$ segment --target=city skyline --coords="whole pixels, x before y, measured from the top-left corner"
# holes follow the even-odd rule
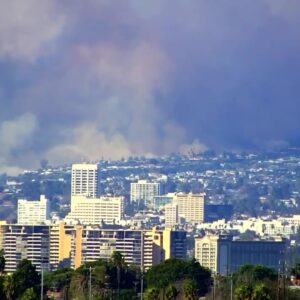
[[[38,167],[43,158],[55,165],[83,161],[95,161],[102,158],[118,159],[132,155],[161,155],[185,150],[191,145],[199,149],[210,148],[224,150],[262,149],[286,146],[299,146],[299,71],[300,29],[299,22],[300,2],[292,0],[285,2],[275,0],[247,1],[192,1],[187,4],[180,1],[154,1],[150,3],[134,0],[122,1],[73,1],[71,5],[63,1],[42,1],[11,2],[1,1],[0,48],[0,171],[15,174],[27,168],[33,169]]]

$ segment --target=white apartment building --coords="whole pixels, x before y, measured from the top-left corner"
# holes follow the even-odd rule
[[[98,179],[99,168],[98,164],[90,164],[85,163],[85,164],[72,164],[71,183],[71,196],[83,195],[95,198],[99,193],[99,184]]]
[[[179,217],[180,217],[184,218],[187,223],[202,223],[204,220],[205,198],[205,193],[201,193],[197,194],[189,193],[188,194],[184,193],[177,193],[174,198],[174,202],[176,202],[178,206],[178,211]]]
[[[99,224],[102,222],[109,224],[117,223],[123,219],[124,211],[124,197],[112,197],[104,196],[97,198],[92,198],[84,196],[73,196],[71,206],[71,212],[67,215],[65,219],[67,222],[73,220],[78,221],[82,224]]]
[[[23,199],[19,199],[18,202],[18,221],[17,219],[18,224],[42,224],[46,222],[49,218],[49,216],[50,212],[48,199],[46,199],[44,195],[41,195],[39,201],[31,201]]]
[[[141,203],[149,207],[153,206],[153,198],[160,195],[161,191],[160,183],[150,182],[146,180],[140,180],[136,183],[131,183],[131,185],[130,198],[131,202],[136,202]]]

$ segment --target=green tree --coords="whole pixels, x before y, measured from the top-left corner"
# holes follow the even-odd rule
[[[252,300],[252,294],[253,290],[251,286],[246,284],[243,284],[236,288],[234,292],[237,300]]]
[[[253,291],[252,298],[252,300],[270,300],[271,298],[271,290],[265,285],[266,284],[260,283],[256,285]]]
[[[148,300],[158,300],[160,299],[159,294],[159,290],[155,288],[151,288],[147,290],[145,295],[145,299]]]
[[[198,287],[199,291],[199,295],[205,295],[207,292],[211,283],[211,272],[201,266],[197,261],[193,260],[184,260],[175,258],[171,258],[159,264],[154,266],[148,270],[145,276],[147,285],[150,287],[155,287],[159,289],[159,290],[165,288],[169,285],[177,282],[181,282],[187,279],[193,280]]]
[[[199,290],[196,282],[190,279],[186,280],[184,282],[183,288],[185,299],[190,300],[195,300],[197,297],[199,293]]]
[[[176,300],[177,297],[179,293],[178,291],[174,285],[170,285],[167,287],[166,294],[166,299],[169,300]]]
[[[36,269],[29,260],[25,259],[19,262],[16,270],[13,274],[13,276],[15,291],[17,298],[21,296],[28,288],[32,288],[36,291],[37,291],[40,284],[40,277],[37,272]]]
[[[11,300],[15,299],[15,284],[14,280],[13,275],[6,275],[5,278],[3,286],[5,296],[7,300]]]
[[[26,289],[24,293],[22,295],[20,299],[21,300],[37,300],[38,298],[36,293],[33,288],[30,288]]]
[[[1,249],[0,252],[0,274],[3,274],[5,269],[5,256],[4,249]]]

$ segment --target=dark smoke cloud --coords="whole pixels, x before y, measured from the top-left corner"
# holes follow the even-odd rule
[[[195,147],[213,147],[219,149],[253,149],[286,145],[299,145],[300,67],[299,55],[300,51],[300,4],[298,0],[217,1],[111,1],[42,1],[34,0],[9,2],[0,0],[1,6],[0,19],[0,154],[0,171],[16,172],[21,169],[36,167],[42,158],[47,158],[53,164],[83,160],[95,160],[102,157],[117,158],[137,154],[160,154],[186,149],[189,144]]]

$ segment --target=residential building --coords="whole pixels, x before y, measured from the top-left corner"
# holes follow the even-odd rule
[[[186,231],[158,230],[154,228],[153,230],[122,230],[104,229],[97,226],[77,226],[72,243],[72,266],[76,268],[86,262],[93,261],[100,258],[107,259],[112,255],[113,251],[119,251],[124,257],[126,263],[138,266],[145,270],[149,269],[151,266],[171,257],[186,258]]]
[[[99,224],[103,222],[109,224],[117,223],[123,218],[124,212],[124,197],[111,197],[105,196],[97,198],[93,198],[84,196],[73,196],[71,206],[71,212],[67,215],[65,219],[66,221],[75,220],[82,224]]]
[[[175,201],[174,203],[170,203],[165,205],[165,227],[171,227],[171,228],[175,225],[180,223],[178,209],[178,205]]]
[[[130,198],[131,202],[136,202],[147,206],[148,207],[152,207],[153,205],[153,200],[155,196],[159,196],[161,192],[161,190],[160,183],[154,182],[149,182],[145,180],[140,180],[136,183],[131,183]]]
[[[178,212],[179,216],[185,219],[185,222],[190,223],[201,223],[204,221],[205,201],[205,193],[194,194],[192,193],[177,193],[175,196],[174,201],[177,203],[178,207]]]
[[[83,164],[73,164],[71,172],[71,197],[76,196],[86,196],[96,198],[99,194],[99,168],[98,164],[89,164],[85,163]]]
[[[40,200],[36,201],[21,199],[18,200],[18,211],[17,215],[18,221],[17,219],[18,224],[42,224],[49,220],[50,212],[49,204],[48,199],[46,199],[44,195],[40,195]]]
[[[63,221],[56,224],[50,224],[49,249],[49,263],[52,269],[56,269],[59,267],[70,267],[71,263],[71,247],[72,237],[75,231],[75,227],[72,225],[67,225]]]
[[[2,224],[0,227],[0,241],[1,249],[3,249],[5,254],[5,272],[14,272],[16,269],[18,264],[21,260],[26,259],[30,260],[32,264],[36,267],[37,271],[40,271],[42,266],[44,269],[49,268],[49,226],[45,225],[30,225],[8,224]]]

